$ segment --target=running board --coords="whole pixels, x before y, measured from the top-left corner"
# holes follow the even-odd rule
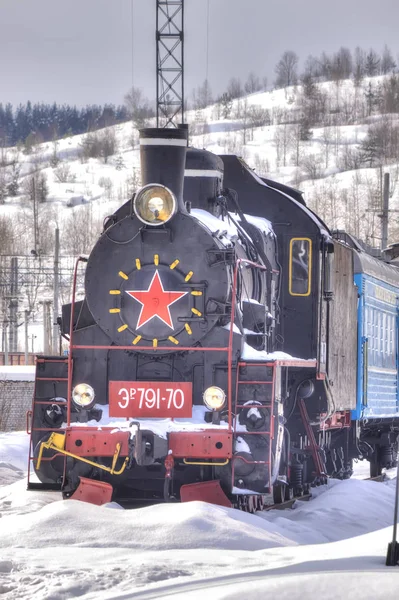
[[[61,491],[62,487],[61,488],[62,483],[51,483],[33,482],[29,481],[27,485],[27,490],[30,491]]]

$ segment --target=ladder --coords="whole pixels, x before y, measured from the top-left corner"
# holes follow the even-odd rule
[[[240,361],[237,366],[235,417],[233,423],[233,433],[234,443],[241,435],[250,436],[263,435],[268,441],[268,453],[267,460],[255,460],[251,461],[241,456],[235,460],[243,460],[246,464],[261,465],[265,465],[267,472],[267,486],[263,493],[272,493],[271,479],[272,471],[272,441],[274,438],[274,407],[276,372],[276,364],[272,362],[268,363],[252,362],[248,362]],[[240,412],[247,409],[257,409],[269,414],[269,418],[261,429],[242,431],[238,429]],[[232,464],[232,486],[234,489],[235,481],[235,475],[234,468],[235,462],[233,459]]]
[[[55,356],[51,357],[40,356],[36,358],[36,369],[35,384],[31,410],[27,414],[27,432],[30,436],[28,472],[28,479],[27,490],[61,490],[61,482],[57,483],[45,483],[38,481],[36,475],[32,471],[33,463],[36,459],[35,454],[35,448],[39,440],[43,438],[47,433],[50,434],[58,428],[49,422],[48,427],[42,426],[44,418],[45,411],[49,409],[54,405],[66,409],[67,403],[68,365],[68,359],[64,357],[59,357]],[[50,461],[63,456],[59,454],[54,454],[49,457],[43,457],[41,461]]]

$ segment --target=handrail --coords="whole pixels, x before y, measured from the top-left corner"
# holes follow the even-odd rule
[[[238,271],[241,264],[245,264],[261,270],[266,271],[267,267],[263,265],[260,265],[249,260],[240,258],[236,262],[234,273],[232,291],[231,313],[230,326],[228,350],[228,383],[227,381],[228,388],[227,392],[228,402],[228,423],[229,429],[232,429],[232,389],[233,385],[232,376],[233,342],[233,330],[235,317],[236,301],[236,295],[238,279]]]
[[[74,274],[73,278],[72,297],[70,319],[70,326],[69,335],[70,349],[68,355],[68,374],[67,397],[67,426],[70,426],[71,409],[72,387],[72,367],[73,363],[72,352],[73,345],[74,315],[77,274],[79,263],[88,261],[88,257],[82,255],[78,257],[78,258],[75,264]]]

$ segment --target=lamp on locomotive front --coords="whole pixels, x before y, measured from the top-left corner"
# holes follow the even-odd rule
[[[150,184],[141,188],[134,197],[133,204],[134,211],[139,220],[148,225],[157,226],[167,223],[173,217],[177,210],[177,201],[175,196],[170,189],[162,185]]]

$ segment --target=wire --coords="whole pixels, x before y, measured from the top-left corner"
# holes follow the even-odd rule
[[[131,0],[131,87],[133,91],[134,83],[134,0]]]
[[[113,239],[108,235],[107,231],[108,230],[104,231],[104,233],[109,240],[114,243],[118,245],[124,245],[130,243],[141,233],[141,228],[133,237],[128,240],[124,241],[118,241],[114,239]]]
[[[208,81],[209,60],[209,34],[210,24],[209,20],[210,10],[209,11],[210,4],[210,0],[207,0],[207,11],[206,18],[207,22],[206,31],[206,81]]]

